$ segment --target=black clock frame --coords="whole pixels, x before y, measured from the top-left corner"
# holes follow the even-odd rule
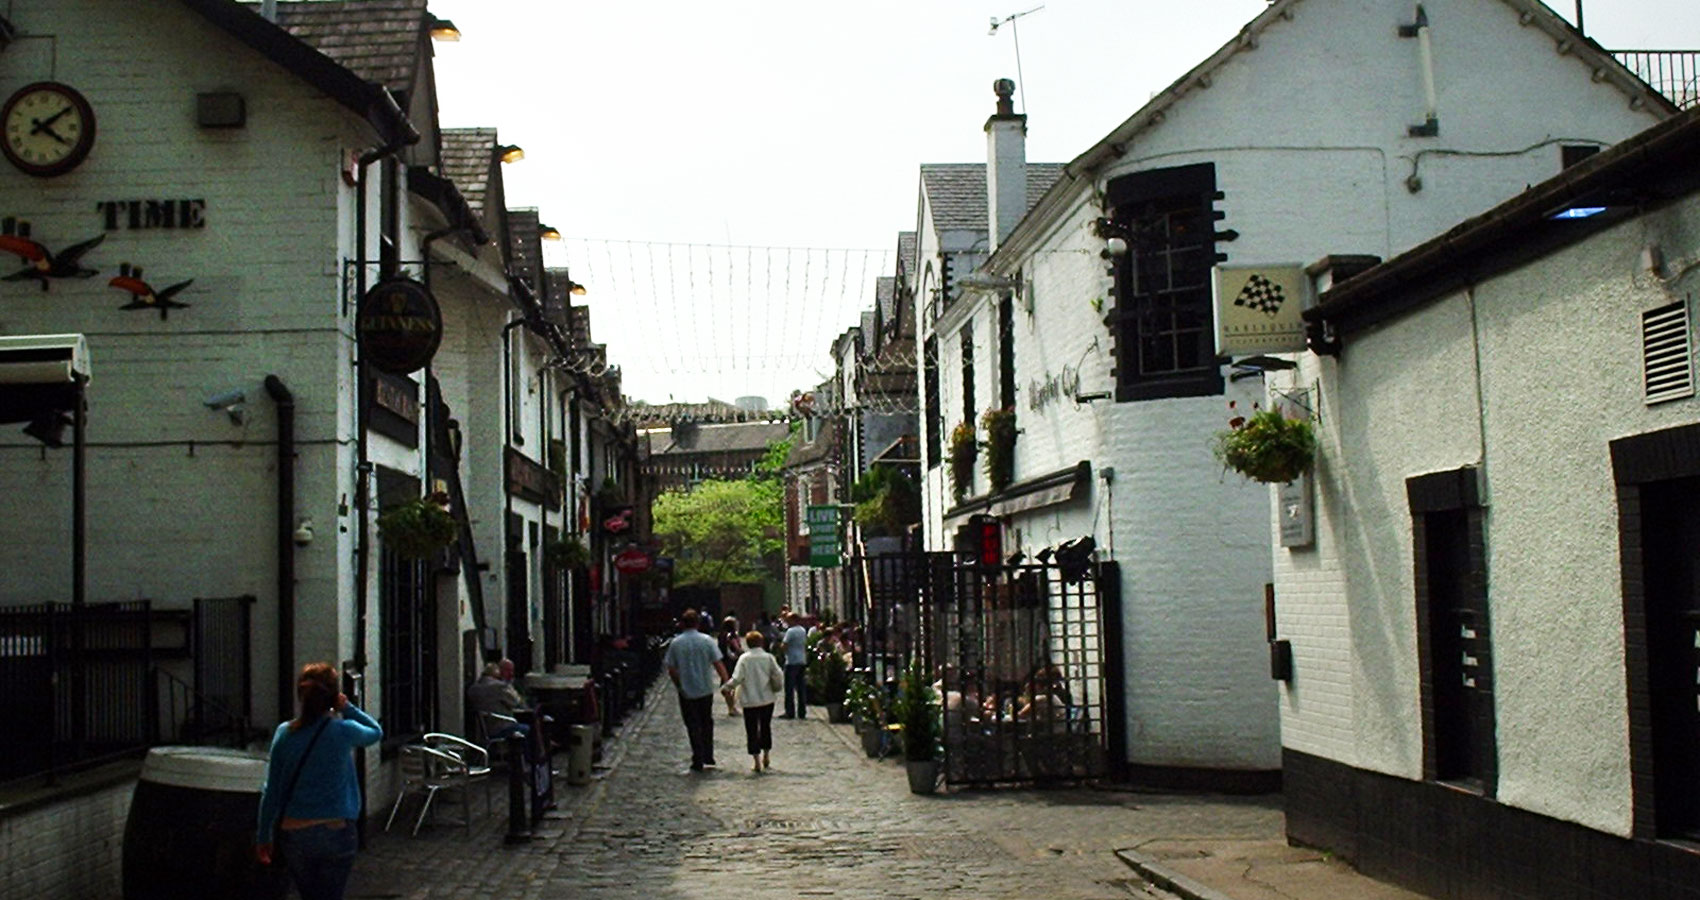
[[[83,162],[89,154],[95,142],[96,122],[94,111],[85,97],[75,89],[59,82],[40,81],[23,86],[12,93],[0,108],[0,126],[9,118],[15,105],[26,95],[39,91],[49,91],[61,95],[79,112],[85,125],[70,154],[57,162],[46,165],[31,163],[17,156],[8,140],[0,140],[0,151],[10,163],[24,173],[37,177],[53,177],[67,173]]]

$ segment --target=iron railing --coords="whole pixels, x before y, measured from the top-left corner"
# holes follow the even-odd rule
[[[1610,51],[1616,59],[1637,76],[1680,108],[1687,109],[1700,104],[1700,51],[1644,50]]]

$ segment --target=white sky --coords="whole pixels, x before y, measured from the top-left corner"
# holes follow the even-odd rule
[[[983,123],[993,109],[992,80],[1018,76],[1014,38],[1019,36],[1022,82],[1017,109],[1029,114],[1028,160],[1064,163],[1085,150],[1265,9],[1265,0],[1055,0],[988,35],[989,21],[1034,8],[1040,0],[856,0],[838,4],[790,0],[431,0],[431,12],[457,23],[464,40],[435,45],[442,120],[447,127],[494,126],[527,157],[504,171],[510,207],[533,206],[568,239],[545,247],[550,265],[570,265],[575,279],[588,284],[594,334],[622,369],[626,394],[653,402],[762,395],[772,403],[819,381],[828,368],[827,346],[872,303],[873,277],[891,273],[897,232],[914,228],[919,164],[985,161]],[[1607,49],[1700,49],[1700,3],[1695,0],[1585,0],[1587,33]],[[1575,0],[1559,0],[1554,10],[1573,21]]]

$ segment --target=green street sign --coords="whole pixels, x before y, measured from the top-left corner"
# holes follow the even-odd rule
[[[841,565],[840,525],[841,509],[835,505],[809,505],[806,510],[806,520],[810,541],[809,566],[816,568],[833,568]]]

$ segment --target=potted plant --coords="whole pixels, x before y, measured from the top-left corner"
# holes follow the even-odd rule
[[[847,688],[847,705],[866,754],[870,758],[879,756],[885,724],[881,693],[863,674],[850,679]]]
[[[950,467],[953,497],[959,501],[967,495],[972,485],[974,462],[977,451],[976,437],[973,423],[964,421],[955,426],[951,433],[949,445]]]
[[[589,550],[576,535],[564,535],[543,545],[544,560],[551,566],[561,571],[575,571],[585,569],[589,563]]]
[[[848,666],[842,654],[835,648],[823,646],[817,633],[808,643],[808,659],[805,675],[810,700],[826,707],[829,722],[846,722],[848,718],[844,708],[848,678]]]
[[[378,516],[377,523],[385,548],[403,557],[413,559],[429,559],[455,541],[459,531],[458,525],[446,507],[446,499],[437,493],[428,497],[416,498],[389,507]]]
[[[1013,408],[986,410],[981,419],[981,425],[987,434],[985,467],[992,492],[1002,491],[1012,483],[1014,472],[1014,447],[1017,433],[1015,412]]]
[[[1276,484],[1291,482],[1311,467],[1316,450],[1316,439],[1311,421],[1307,418],[1287,415],[1279,406],[1258,410],[1256,405],[1250,418],[1236,416],[1229,421],[1230,429],[1217,434],[1213,450],[1216,457],[1224,466],[1258,482]]]
[[[905,668],[899,680],[898,713],[904,735],[904,750],[910,790],[915,793],[928,794],[935,792],[938,774],[940,710],[937,697],[917,658]]]

